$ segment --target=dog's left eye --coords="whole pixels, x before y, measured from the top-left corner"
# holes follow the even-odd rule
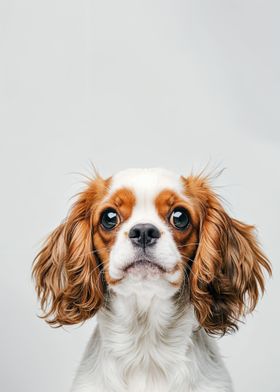
[[[103,212],[101,216],[101,220],[100,220],[102,227],[106,230],[111,230],[116,227],[119,222],[119,216],[117,212],[112,208],[109,208]]]
[[[190,221],[188,213],[183,207],[176,207],[171,214],[169,219],[171,224],[177,229],[180,230],[185,230],[189,225]]]

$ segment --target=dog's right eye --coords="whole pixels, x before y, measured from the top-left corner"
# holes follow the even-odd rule
[[[120,220],[119,217],[118,213],[112,208],[109,208],[102,212],[100,223],[105,230],[111,230],[115,228],[118,224]]]

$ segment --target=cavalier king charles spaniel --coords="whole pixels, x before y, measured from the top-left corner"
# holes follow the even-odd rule
[[[96,315],[97,324],[86,350],[72,387],[72,392],[228,392],[233,390],[230,378],[212,335],[222,335],[236,330],[238,320],[255,308],[260,294],[264,291],[264,270],[271,272],[269,261],[260,249],[253,227],[229,216],[223,207],[218,196],[211,188],[208,178],[203,175],[184,177],[162,169],[130,169],[119,172],[106,180],[97,175],[79,195],[68,216],[49,236],[43,248],[35,259],[33,272],[37,291],[46,320],[53,326],[78,324]]]

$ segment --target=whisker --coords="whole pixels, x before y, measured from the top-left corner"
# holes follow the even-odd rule
[[[195,274],[189,264],[186,264],[186,267],[191,274],[195,277],[199,279],[198,280],[202,283],[205,284],[205,282],[197,275],[199,274]],[[193,262],[194,260],[186,256],[182,255],[181,255],[183,259]]]
[[[178,246],[176,247],[180,249],[183,248],[194,245],[198,245],[201,243],[199,242],[192,242],[194,243],[189,243],[184,245]]]
[[[100,251],[105,250],[110,251],[110,249],[106,247],[102,247],[104,248],[101,248],[87,252],[88,253],[84,253],[80,255],[75,258],[75,259],[79,260],[77,259],[83,258],[89,255],[97,253]]]
[[[93,282],[93,284],[98,293],[101,298],[105,297],[103,296],[105,295],[101,292],[100,285],[98,283],[101,279],[101,274],[105,273],[104,272],[103,270],[100,270],[97,277],[96,283]]]

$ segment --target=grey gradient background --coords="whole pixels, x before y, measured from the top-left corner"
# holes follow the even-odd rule
[[[267,292],[254,314],[236,335],[221,339],[220,345],[238,392],[280,391],[279,370],[279,300],[280,296],[279,261],[279,111],[280,86],[279,23],[280,1],[240,0],[236,1],[130,0],[0,0],[0,56],[1,204],[1,257],[0,392],[68,392],[73,376],[95,321],[91,320],[79,328],[52,329],[35,315],[39,312],[30,275],[32,260],[39,248],[40,242],[65,216],[71,202],[70,197],[82,189],[82,178],[73,172],[91,173],[90,160],[96,165],[102,175],[107,176],[123,168],[161,166],[186,174],[192,169],[199,170],[210,161],[209,167],[228,168],[217,181],[219,191],[228,201],[228,209],[235,217],[257,225],[260,239],[273,264],[274,276],[267,284]]]

